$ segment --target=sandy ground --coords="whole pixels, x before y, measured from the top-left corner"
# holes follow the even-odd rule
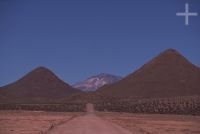
[[[43,112],[23,111],[0,111],[0,134],[42,134],[47,131],[53,128],[54,126],[62,124],[74,118],[83,114],[84,113],[74,113],[48,112]]]
[[[124,129],[118,125],[115,124],[102,119],[94,114],[94,109],[92,104],[87,104],[87,113],[86,115],[75,118],[72,120],[56,127],[48,132],[47,134],[133,134],[129,131]]]
[[[9,111],[0,111],[0,134],[200,134],[200,116],[169,115],[136,114],[126,113],[108,113],[94,112],[93,104],[87,104],[86,109],[87,107],[87,113],[73,113],[51,112],[47,112]]]
[[[173,115],[145,114],[141,114],[121,113],[98,113],[97,115],[104,119],[117,124],[121,126],[126,129],[130,130],[132,133],[137,134],[200,134],[200,116],[180,115]]]

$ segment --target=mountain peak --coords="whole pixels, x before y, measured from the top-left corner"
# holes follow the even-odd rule
[[[43,66],[40,66],[31,71],[32,72],[36,73],[47,72],[51,73],[53,72],[49,69]]]
[[[178,53],[175,49],[171,48],[167,49],[163,52],[168,53]]]
[[[88,79],[95,77],[119,77],[121,76],[117,76],[107,73],[100,73],[96,75],[89,78]]]
[[[117,95],[122,96],[120,95],[128,96],[146,98],[157,97],[161,97],[182,96],[200,94],[200,89],[199,91],[200,86],[199,82],[200,78],[200,70],[183,56],[180,53],[173,49],[167,49],[159,54],[154,58],[145,64],[143,66],[120,81],[112,85],[99,89],[99,92],[100,91],[107,94]]]
[[[168,66],[172,68],[175,66],[184,65],[192,65],[186,58],[177,51],[174,49],[170,49],[172,48],[168,49],[162,52],[155,57],[144,65],[143,67],[148,67],[153,66],[151,67],[157,66],[158,68],[158,65],[163,66]]]
[[[43,66],[40,66],[34,69],[35,70],[50,70],[48,68]]]
[[[104,73],[100,73],[100,74],[90,77],[87,79],[80,82],[78,82],[72,86],[75,88],[77,88],[83,91],[95,91],[99,88],[105,85],[114,83],[115,82],[121,79],[121,77],[112,75],[110,74]]]
[[[159,56],[169,56],[167,57],[173,56],[171,57],[175,56],[184,57],[176,50],[171,48],[166,50],[165,50],[158,55]]]
[[[41,67],[38,67],[34,69],[31,71],[21,79],[19,80],[22,81],[20,80],[31,81],[33,82],[33,81],[38,84],[38,83],[49,82],[56,80],[56,81],[60,81],[60,79],[49,69],[45,67],[39,66]]]
[[[10,96],[20,98],[44,98],[52,99],[57,98],[64,97],[73,93],[78,92],[80,91],[76,89],[75,89],[57,77],[52,71],[45,67],[37,67],[37,68],[28,73],[20,79],[17,81],[13,83],[6,86],[2,87],[7,96]]]

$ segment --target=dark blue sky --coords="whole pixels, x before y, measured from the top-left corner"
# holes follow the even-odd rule
[[[5,0],[0,0],[0,86],[2,86],[15,81],[31,70],[39,66],[45,66],[50,69],[66,82],[71,84],[91,76],[102,72],[125,76],[139,67],[162,51],[168,48],[175,48],[194,64],[200,66],[200,0],[59,0]],[[189,3],[189,11],[198,13],[198,17],[189,17],[189,25],[185,26],[185,17],[177,17],[176,12],[185,12],[185,3]]]

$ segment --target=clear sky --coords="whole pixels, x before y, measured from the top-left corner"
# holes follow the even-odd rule
[[[180,52],[194,64],[200,67],[200,0],[0,0],[0,86],[2,86],[15,81],[33,69],[39,66],[44,66],[50,69],[59,77],[67,83],[72,84],[88,77],[103,72],[123,76],[125,76],[138,68],[162,51],[168,48],[173,48]],[[189,3],[189,12],[198,12],[198,17],[189,17],[189,25],[185,26],[185,18],[176,16],[176,12],[185,12],[185,3]]]

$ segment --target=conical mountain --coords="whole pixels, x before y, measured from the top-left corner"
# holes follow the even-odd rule
[[[71,94],[77,92],[81,92],[77,89],[75,89],[61,80],[52,72],[48,69],[44,67],[38,67],[17,81],[13,83],[8,85],[1,88],[1,90],[0,94],[7,98],[16,99],[24,99],[22,98],[31,99],[35,99],[37,98],[38,100],[43,99],[58,99],[62,97],[65,97]]]
[[[153,98],[179,96],[183,96],[200,95],[200,69],[191,63],[184,57],[174,49],[168,49],[157,56],[137,70],[120,81],[112,85],[101,88],[97,91],[103,94],[107,95],[127,97],[128,96],[135,98]]]

